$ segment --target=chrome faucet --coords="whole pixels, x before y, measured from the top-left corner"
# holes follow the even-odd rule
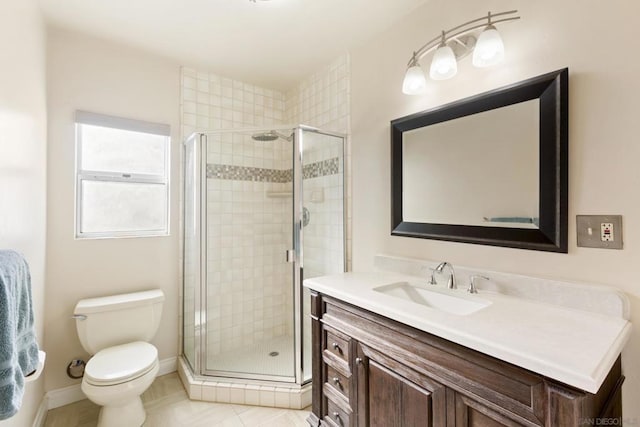
[[[470,281],[469,286],[467,290],[470,293],[474,294],[478,293],[475,283],[475,279],[480,279],[489,280],[491,279],[487,277],[482,275],[473,275],[471,276],[470,277]]]
[[[430,285],[437,285],[437,281],[436,281],[434,276],[435,270],[434,268],[425,266],[422,266],[420,270],[422,271],[426,270],[430,270],[430,276],[427,282]]]
[[[456,289],[457,287],[454,269],[452,264],[448,262],[444,261],[446,262],[442,262],[437,266],[433,272],[435,273],[442,273],[444,269],[448,266],[449,267],[451,272],[448,280],[447,285],[448,289]],[[432,281],[433,279],[433,273],[432,274]]]

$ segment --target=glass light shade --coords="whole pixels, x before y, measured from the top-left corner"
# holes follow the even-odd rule
[[[457,63],[454,52],[450,46],[442,45],[435,51],[430,68],[430,77],[435,80],[443,80],[451,78],[457,74]]]
[[[424,73],[420,66],[417,64],[412,66],[407,69],[403,83],[403,93],[410,95],[414,95],[418,94],[423,93],[426,88],[426,78]]]
[[[501,37],[497,30],[493,26],[489,26],[482,32],[477,41],[473,54],[473,58],[472,62],[475,67],[488,67],[496,64],[502,61],[504,57],[504,45]]]

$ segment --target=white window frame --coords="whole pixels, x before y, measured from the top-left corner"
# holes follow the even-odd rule
[[[76,181],[75,186],[75,239],[84,239],[125,238],[146,237],[162,237],[170,235],[170,151],[171,153],[170,125],[153,123],[99,114],[83,111],[76,111],[75,118],[76,143],[75,150],[76,159],[75,164]],[[166,190],[166,219],[165,226],[159,229],[122,231],[96,232],[85,232],[81,231],[82,217],[82,181],[100,181],[104,182],[154,184],[164,185]],[[165,175],[108,172],[82,169],[82,125],[89,125],[105,127],[157,135],[165,137]]]

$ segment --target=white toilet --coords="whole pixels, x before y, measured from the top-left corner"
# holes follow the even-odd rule
[[[101,406],[98,427],[138,427],[143,424],[146,416],[140,396],[151,385],[157,374],[159,367],[157,349],[149,343],[157,331],[161,317],[164,295],[160,289],[147,291],[80,300],[74,310],[78,335],[83,348],[93,356],[86,365],[81,387],[86,396],[95,403]]]

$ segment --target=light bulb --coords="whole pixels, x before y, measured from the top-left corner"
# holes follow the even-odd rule
[[[424,92],[426,88],[426,79],[423,71],[419,64],[415,62],[415,64],[407,69],[403,83],[402,89],[404,94],[410,95],[414,95],[419,94]]]
[[[480,35],[477,41],[473,54],[473,58],[472,62],[475,67],[488,67],[496,64],[502,61],[504,57],[504,45],[501,36],[493,25],[489,25]]]
[[[451,78],[457,74],[457,62],[452,48],[442,43],[439,48],[434,53],[430,68],[430,77],[435,80],[443,80]]]

